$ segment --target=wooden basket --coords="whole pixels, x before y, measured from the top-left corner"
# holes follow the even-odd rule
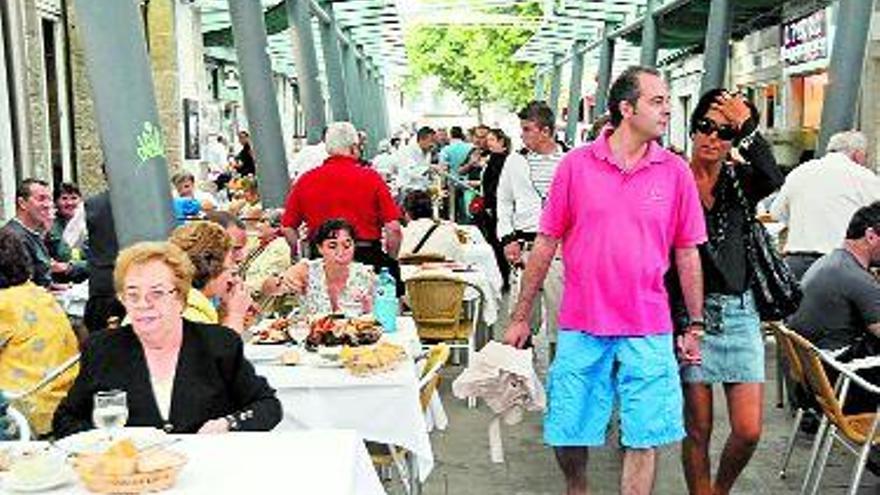
[[[187,460],[183,454],[177,454],[180,459],[180,463],[174,466],[154,471],[137,473],[129,475],[110,475],[95,473],[90,467],[88,462],[76,462],[75,467],[84,485],[90,492],[110,494],[136,494],[162,491],[171,488],[176,482],[177,476]]]

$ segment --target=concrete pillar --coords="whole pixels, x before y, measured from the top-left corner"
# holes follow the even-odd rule
[[[301,102],[305,116],[306,136],[308,144],[315,144],[321,141],[323,129],[326,125],[324,102],[321,86],[319,80],[319,72],[310,16],[309,4],[307,0],[286,0],[287,11],[291,30],[294,57],[300,93]]]
[[[263,10],[260,3],[249,0],[229,0],[230,13],[244,100],[244,104],[254,151],[256,156],[258,185],[262,202],[267,208],[283,208],[289,185],[289,175],[280,118],[268,50]]]
[[[322,0],[321,5],[330,18],[330,23],[319,22],[321,38],[329,96],[331,115],[333,121],[349,121],[351,117],[347,100],[347,94],[344,81],[344,73],[337,32],[337,24],[334,16],[332,3],[327,0]]]
[[[552,64],[550,68],[551,74],[551,83],[550,94],[548,104],[553,112],[554,116],[558,118],[559,104],[559,99],[561,83],[561,65],[560,61],[562,57],[557,53],[552,54]]]
[[[571,76],[569,90],[569,98],[566,128],[566,142],[570,147],[575,144],[580,106],[584,55],[583,50],[585,43],[583,40],[577,40],[572,47],[572,57]]]
[[[542,72],[543,68],[537,67],[535,75],[535,94],[534,99],[537,101],[541,101],[545,99],[545,91],[544,87],[545,79],[545,74]]]
[[[700,95],[710,90],[724,86],[726,68],[728,60],[732,13],[732,5],[730,0],[711,0],[707,29],[705,39],[704,62],[704,71],[701,82]]]
[[[378,85],[379,87],[379,101],[381,112],[383,134],[383,138],[391,139],[391,131],[389,114],[389,110],[387,102],[387,88],[385,84],[385,80],[383,76],[380,76]]]
[[[642,29],[641,49],[640,58],[640,65],[645,66],[652,67],[656,66],[656,62],[658,50],[657,29],[656,20],[653,16],[656,4],[656,0],[647,0]]]
[[[369,83],[369,75],[368,62],[363,54],[362,50],[358,48],[358,57],[356,62],[358,77],[358,90],[361,96],[361,108],[363,120],[361,130],[367,133],[367,152],[372,151],[372,145],[376,137],[376,130],[374,126],[374,101],[372,98],[372,92]]]
[[[840,0],[836,15],[837,28],[831,54],[828,77],[829,83],[825,91],[822,113],[820,134],[817,149],[819,155],[824,154],[829,139],[833,134],[853,128],[861,83],[862,71],[870,22],[872,15],[872,2],[861,0]]]
[[[77,1],[75,6],[85,52],[86,63],[93,96],[110,187],[110,196],[120,248],[142,240],[166,240],[174,224],[164,138],[160,126],[141,16],[136,2]]]
[[[607,97],[610,86],[613,66],[614,50],[614,40],[608,36],[611,29],[611,24],[606,23],[603,35],[603,40],[600,46],[600,52],[598,82],[593,110],[592,120],[596,120],[600,116],[607,111]]]
[[[359,75],[357,65],[357,54],[356,47],[348,43],[342,43],[340,47],[344,66],[344,80],[351,121],[358,129],[364,128],[363,105],[363,95],[359,87]],[[345,33],[348,40],[351,40],[351,30],[346,28]]]

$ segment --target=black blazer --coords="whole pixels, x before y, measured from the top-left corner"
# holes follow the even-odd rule
[[[119,389],[127,392],[128,426],[152,426],[174,433],[195,433],[208,420],[234,415],[240,430],[269,431],[280,421],[282,414],[280,402],[264,378],[256,375],[253,366],[244,358],[242,341],[234,332],[222,326],[197,323],[184,320],[183,337],[177,365],[168,420],[162,418],[154,397],[142,345],[130,326],[98,332],[91,335],[82,354],[79,374],[70,390],[55,412],[53,426],[55,437],[61,437],[92,428],[93,395],[96,391]]]

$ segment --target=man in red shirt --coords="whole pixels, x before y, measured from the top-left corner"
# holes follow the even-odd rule
[[[372,168],[361,166],[358,134],[353,125],[347,122],[335,122],[328,126],[325,141],[329,156],[322,165],[303,174],[293,185],[288,196],[282,218],[282,226],[288,230],[288,239],[296,239],[296,231],[302,223],[306,224],[310,239],[321,224],[330,219],[341,218],[354,225],[356,239],[355,260],[378,268],[386,265],[399,282],[399,269],[395,260],[401,241],[400,211],[382,177]],[[383,231],[385,239],[384,251],[382,245]]]

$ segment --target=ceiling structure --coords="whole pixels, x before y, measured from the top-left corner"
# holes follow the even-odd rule
[[[395,0],[334,0],[332,4],[333,13],[339,28],[343,35],[361,49],[388,81],[394,83],[406,72],[406,56],[403,41],[403,31]],[[268,39],[268,48],[274,69],[292,77],[296,76],[292,43],[286,8],[284,0],[260,0],[264,8],[264,16]],[[221,59],[234,60],[235,56],[230,14],[227,0],[198,0],[201,11],[203,41],[208,54]],[[326,84],[319,28],[326,12],[316,0],[303,0],[309,2],[312,12],[312,28],[321,81]]]

